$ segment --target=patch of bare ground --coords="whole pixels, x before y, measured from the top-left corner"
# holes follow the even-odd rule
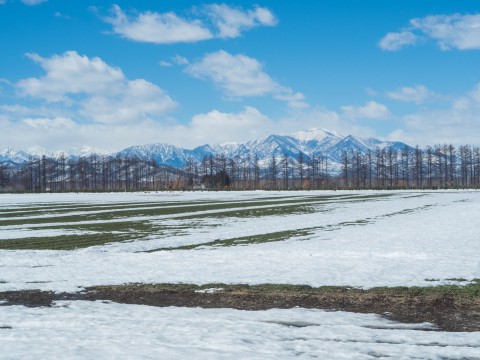
[[[4,301],[3,305],[50,306],[57,300],[107,300],[120,303],[135,304],[164,307],[169,306],[215,308],[231,308],[245,310],[264,310],[274,308],[290,308],[297,307],[323,309],[330,311],[342,311],[379,314],[391,320],[407,323],[432,322],[442,331],[480,331],[480,283],[476,283],[464,286],[402,287],[398,288],[376,288],[365,290],[343,287],[327,287],[313,288],[308,286],[280,285],[271,284],[251,286],[241,285],[210,284],[201,286],[181,284],[133,284],[113,286],[101,286],[88,288],[78,293],[58,293],[35,290],[4,292],[0,293],[0,302]]]

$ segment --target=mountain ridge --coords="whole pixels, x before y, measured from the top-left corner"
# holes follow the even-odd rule
[[[326,157],[332,164],[340,163],[344,151],[355,151],[364,154],[377,148],[383,149],[389,147],[395,150],[400,150],[410,146],[401,142],[384,141],[374,138],[365,138],[357,137],[319,128],[296,132],[289,135],[280,135],[272,134],[265,137],[244,142],[228,142],[217,144],[205,144],[191,149],[187,149],[166,143],[156,143],[131,146],[108,155],[114,157],[137,157],[152,160],[161,165],[176,167],[183,167],[191,158],[199,164],[205,156],[223,154],[227,158],[244,160],[249,157],[258,159],[260,163],[265,163],[273,157],[278,158],[288,156],[294,163],[301,152],[306,159],[319,156]],[[20,150],[16,152],[13,148],[8,148],[0,153],[0,163],[5,163],[15,166],[26,162],[30,159],[44,155],[49,156],[46,150],[42,149],[41,154],[33,154]],[[58,156],[59,152],[54,152],[51,157]]]

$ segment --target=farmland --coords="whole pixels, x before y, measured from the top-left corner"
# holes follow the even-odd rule
[[[85,341],[91,346],[87,352],[78,343],[70,355],[80,357],[106,351],[99,335],[117,334],[113,351],[136,352],[143,341],[158,345],[160,349],[171,348],[183,329],[187,329],[187,345],[172,352],[173,359],[191,355],[221,358],[230,348],[238,358],[293,356],[308,357],[321,355],[320,348],[326,351],[345,351],[345,357],[370,358],[380,355],[432,358],[477,358],[480,354],[478,289],[480,244],[478,237],[480,192],[453,191],[397,191],[187,192],[28,194],[5,194],[0,197],[0,298],[0,331],[12,354],[22,355],[23,341],[39,341],[43,337],[56,336],[60,340],[51,351],[60,353],[68,341],[62,333],[68,328],[74,334],[89,322],[93,327]],[[172,330],[160,338],[152,332],[130,345],[121,339],[136,326]],[[441,308],[457,308],[464,324],[445,325],[450,318],[435,317],[435,307]],[[431,315],[379,316],[393,309],[401,313],[401,304],[410,302],[411,307]],[[47,307],[40,306],[28,297],[33,293],[45,297]],[[147,315],[157,319],[157,324],[133,325]],[[225,337],[206,347],[209,336],[224,331]],[[271,349],[260,342],[261,333],[269,333]],[[425,299],[429,306],[416,308],[413,299]],[[27,321],[43,318],[49,328]],[[173,295],[179,296],[177,301],[158,301],[159,295],[171,300]],[[71,325],[55,323],[56,317],[71,321]],[[44,356],[46,350],[39,347],[37,355]],[[158,294],[157,300],[147,301],[153,294]],[[207,337],[200,328],[212,331]],[[318,297],[318,302],[301,301]],[[404,320],[408,325],[392,320]]]

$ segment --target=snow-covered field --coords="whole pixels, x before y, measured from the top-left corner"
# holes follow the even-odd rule
[[[69,226],[102,226],[114,222],[125,222],[134,228],[136,223],[149,224],[153,230],[137,241],[118,242],[66,251],[46,250],[0,250],[0,291],[37,288],[45,290],[70,291],[86,286],[137,282],[160,283],[288,283],[313,285],[340,285],[360,287],[428,285],[450,283],[455,279],[471,280],[480,277],[480,259],[473,254],[480,254],[480,239],[478,231],[480,223],[480,192],[470,191],[402,192],[385,193],[367,192],[323,193],[301,192],[177,193],[4,195],[0,196],[0,242],[6,242],[23,238],[53,237],[74,232]],[[150,208],[158,201],[167,214],[133,216],[129,214],[107,219],[98,219],[106,210],[99,210],[97,206],[115,206],[109,215],[122,204],[127,210],[146,202]],[[279,240],[251,244],[246,241],[227,246],[213,246],[232,239],[261,236],[267,234],[287,234]],[[274,213],[292,203],[285,203],[286,196],[303,210],[296,213]],[[20,213],[36,206],[40,208],[48,206],[68,206],[56,214],[53,209],[32,213]],[[196,209],[193,205],[224,204],[225,209]],[[15,209],[16,225],[1,225],[12,220],[3,209]],[[191,249],[168,249],[195,244],[211,244]],[[56,222],[55,217],[72,215],[68,222]],[[188,205],[180,213],[169,210]],[[47,222],[30,224],[41,217]],[[260,211],[243,217],[244,211]],[[80,218],[81,214],[87,214],[91,212],[88,218]],[[78,206],[87,204],[86,208],[79,210]],[[270,205],[265,205],[263,198],[268,199]],[[321,202],[318,196],[327,196]],[[75,229],[81,234],[85,229]],[[156,249],[166,250],[145,252]]]
[[[243,311],[229,309],[165,308],[97,302],[67,302],[63,301],[50,308],[0,307],[0,326],[12,329],[0,329],[1,359],[129,359],[133,358],[152,359],[345,359],[371,359],[383,357],[398,359],[477,359],[480,354],[480,333],[451,333],[431,331],[432,327],[428,324],[405,325],[392,322],[375,315],[370,315],[294,308],[285,310]]]
[[[320,285],[341,285],[357,287],[431,285],[450,283],[464,284],[480,277],[480,191],[315,192],[244,192],[0,195],[0,244],[18,244],[27,250],[0,250],[0,291],[31,289],[75,291],[92,285],[134,283],[282,283]],[[271,358],[300,356],[326,358],[371,358],[383,354],[398,358],[480,358],[479,333],[455,334],[422,331],[392,323],[375,316],[299,309],[252,312],[173,308],[161,309],[142,306],[96,303],[59,303],[53,308],[0,307],[0,358],[74,358],[111,358],[125,353],[134,358],[225,358]],[[98,234],[114,241],[71,250],[36,250],[32,244],[53,239],[65,241],[76,236],[78,243]],[[313,324],[304,327],[286,326],[289,322]]]

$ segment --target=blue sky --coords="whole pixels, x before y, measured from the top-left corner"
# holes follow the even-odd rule
[[[441,143],[478,144],[480,128],[480,6],[473,1],[412,0],[384,1],[333,0],[204,2],[180,0],[146,1],[0,0],[0,148],[13,147],[27,150],[36,147],[77,152],[91,150],[115,151],[131,145],[165,142],[189,148],[211,142],[244,141],[274,133],[283,134],[319,127],[360,136],[370,136],[422,145]]]

